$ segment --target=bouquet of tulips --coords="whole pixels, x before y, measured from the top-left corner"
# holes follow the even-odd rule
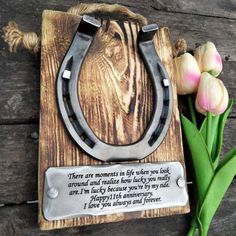
[[[183,114],[181,120],[185,137],[189,147],[194,177],[194,189],[196,196],[196,202],[190,229],[187,236],[194,236],[198,230],[201,236],[206,236],[208,232],[211,221],[224,195],[233,179],[236,174],[236,146],[224,156],[220,162],[220,156],[223,139],[223,132],[226,121],[232,107],[233,101],[229,99],[228,93],[222,81],[217,78],[222,70],[222,62],[221,57],[212,41],[207,43],[196,48],[192,54],[186,53],[174,58],[174,64],[177,81],[177,90],[179,95],[188,95],[188,101],[191,120],[187,119]],[[201,124],[198,124],[196,117],[196,111],[206,116]],[[195,96],[195,109],[192,100],[192,96]]]

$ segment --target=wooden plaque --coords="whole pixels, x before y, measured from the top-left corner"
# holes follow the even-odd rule
[[[102,20],[102,27],[97,34],[82,67],[78,88],[80,102],[85,116],[91,128],[100,139],[108,143],[120,145],[132,143],[138,140],[146,128],[152,113],[152,101],[153,95],[151,83],[137,52],[136,39],[140,27],[137,23]],[[189,213],[189,206],[159,209],[99,216],[89,216],[71,219],[54,221],[47,221],[44,217],[42,211],[42,203],[45,171],[50,167],[92,165],[102,165],[103,163],[87,155],[72,141],[63,125],[57,106],[55,85],[58,70],[80,21],[80,17],[67,13],[45,10],[43,14],[42,27],[41,72],[40,125],[39,160],[38,188],[39,198],[39,220],[40,228],[44,230],[67,227],[120,221],[138,218],[147,218],[177,214]],[[174,74],[173,70],[172,49],[170,35],[168,28],[160,28],[155,38],[155,45],[159,55],[173,83],[174,105],[172,121],[167,135],[160,147],[153,153],[140,162],[152,163],[166,161],[179,161],[184,165],[184,158],[182,144],[181,131]]]

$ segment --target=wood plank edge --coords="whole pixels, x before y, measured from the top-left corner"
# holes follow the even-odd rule
[[[174,216],[181,215],[185,215],[191,212],[190,211],[189,203],[187,203],[184,207],[183,205],[181,211],[178,210],[169,214],[165,213],[165,215],[155,216],[151,216],[141,217],[139,216],[128,219],[119,219],[115,221],[113,220],[109,221],[109,220],[102,222],[97,223],[97,224],[86,222],[86,220],[84,224],[74,223],[76,222],[72,219],[53,221],[47,221],[43,216],[38,219],[40,219],[38,222],[40,230],[44,231],[58,229],[74,227],[79,227],[93,225],[103,224],[112,223],[116,223],[120,222],[136,220],[143,219],[153,219],[163,217]],[[67,220],[71,220],[73,221],[73,225],[71,225],[66,222]],[[168,209],[173,209],[171,208],[167,208]],[[161,208],[161,209],[165,209],[165,208]],[[62,223],[60,222],[65,221]],[[112,216],[111,219],[113,219]]]

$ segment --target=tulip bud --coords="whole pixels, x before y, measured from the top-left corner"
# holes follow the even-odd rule
[[[178,57],[174,58],[174,68],[176,79],[177,88],[177,92],[179,95],[183,95],[190,94],[196,92],[198,87],[201,75],[201,73],[199,67],[195,58],[189,53],[186,53]]]
[[[205,115],[206,115],[206,112],[210,112],[214,115],[218,115],[224,112],[228,106],[228,102],[229,98],[228,93],[222,81],[213,77],[209,73],[205,72],[203,73],[202,73],[200,82],[198,90],[195,104],[197,111]]]
[[[215,77],[217,77],[220,73],[222,70],[222,60],[220,55],[217,50],[215,46],[212,42],[207,42],[207,43],[200,46],[195,50],[194,56],[196,59],[198,63],[201,72],[208,72]]]

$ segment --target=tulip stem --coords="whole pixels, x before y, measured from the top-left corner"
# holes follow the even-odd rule
[[[187,236],[195,236],[196,234],[197,229],[193,226],[191,226],[187,234]]]
[[[195,126],[197,127],[197,124],[195,112],[193,104],[192,97],[193,96],[189,95],[187,97],[189,109],[191,117],[191,119]]]
[[[210,154],[211,153],[210,151],[212,150],[209,150],[211,145],[210,142],[211,144],[211,128],[212,120],[212,116],[211,112],[207,112],[207,121],[206,132],[207,130],[206,144]]]

